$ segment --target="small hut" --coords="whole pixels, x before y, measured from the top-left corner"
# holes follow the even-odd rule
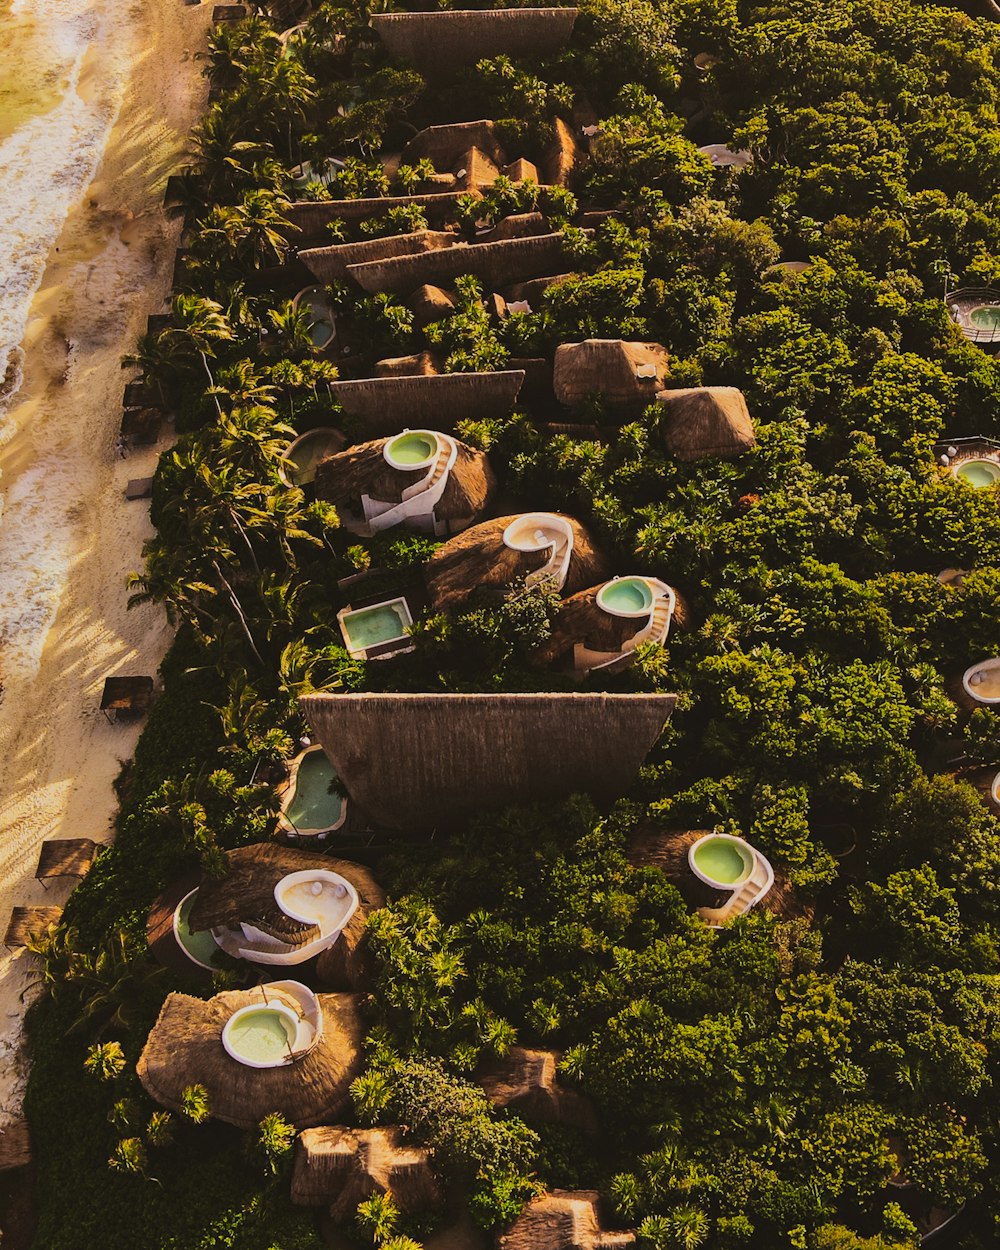
[[[328,1207],[331,1218],[338,1223],[352,1220],[359,1204],[376,1194],[387,1194],[405,1216],[442,1205],[442,1192],[431,1168],[428,1150],[402,1142],[402,1130],[397,1127],[364,1129],[330,1126],[307,1129],[297,1139],[291,1184],[291,1201],[298,1205]]]
[[[356,996],[349,994],[322,994],[317,997],[322,1014],[322,1035],[310,1051],[296,1062],[270,1067],[248,1066],[229,1055],[222,1042],[223,1030],[237,1011],[262,1003],[261,988],[223,992],[206,1001],[176,992],[168,995],[136,1066],[139,1078],[147,1093],[159,1104],[180,1113],[184,1107],[184,1091],[195,1084],[205,1087],[211,1116],[246,1130],[255,1127],[264,1116],[276,1111],[299,1129],[335,1120],[350,1105],[350,1084],[362,1071],[364,1030]]]
[[[472,121],[433,126],[420,131],[406,144],[401,156],[401,163],[416,165],[420,160],[428,159],[438,171],[451,169],[470,148],[476,148],[483,152],[497,165],[503,165],[507,160],[497,123],[491,119],[480,119]]]
[[[735,458],[754,447],[756,443],[753,424],[742,392],[734,387],[699,387],[660,392],[656,398],[665,410],[661,425],[662,441],[667,451],[678,460],[689,461],[707,457]]]
[[[497,1241],[498,1250],[628,1250],[635,1245],[635,1233],[631,1231],[610,1231],[604,1228],[600,1213],[599,1196],[596,1191],[569,1191],[555,1190],[543,1194],[532,1200]]]
[[[559,1052],[512,1047],[506,1055],[481,1071],[477,1079],[490,1099],[497,1107],[510,1110],[529,1122],[556,1123],[590,1133],[596,1131],[597,1124],[592,1104],[580,1094],[558,1083]]]
[[[425,11],[374,14],[370,23],[394,59],[408,62],[426,77],[436,79],[451,76],[456,70],[485,58],[500,56],[540,58],[554,52],[566,44],[573,29],[577,12],[576,8],[514,8],[506,9]]]
[[[336,506],[343,526],[350,532],[367,536],[401,525],[440,537],[461,532],[481,516],[497,483],[485,453],[437,431],[408,431],[396,436],[355,445],[323,460],[316,470],[316,494]],[[405,461],[398,460],[394,450],[403,445],[418,447]]]
[[[541,163],[541,170],[545,183],[565,187],[569,186],[573,175],[582,158],[582,152],[578,143],[563,118],[557,117],[553,124],[553,136]]]
[[[653,402],[669,374],[669,354],[665,348],[655,343],[641,343],[618,340],[591,339],[580,343],[563,344],[556,349],[553,382],[556,398],[562,404],[573,408],[596,394],[611,408],[635,408]]]
[[[393,257],[418,254],[454,245],[459,239],[458,234],[448,231],[421,230],[409,234],[393,235],[334,245],[328,247],[307,249],[299,252],[299,258],[319,282],[326,284],[342,281],[346,277],[348,265],[374,262]]]
[[[553,693],[539,694],[365,694],[309,695],[300,700],[301,710],[337,769],[352,799],[378,827],[416,831],[465,823],[470,812],[525,803],[557,801],[575,793],[590,793],[598,802],[610,802],[627,791],[646,756],[659,737],[677,699],[672,695]]]
[[[454,300],[448,292],[437,286],[429,284],[425,284],[416,290],[407,302],[414,315],[414,323],[417,329],[424,329],[427,325],[450,316],[455,308]]]
[[[534,513],[506,516],[480,523],[442,545],[427,564],[425,577],[434,611],[453,611],[467,604],[473,591],[500,598],[519,582],[528,585],[546,575],[557,590],[570,594],[609,576],[610,567],[585,528],[572,518],[552,513]],[[522,533],[513,532],[520,521]]]
[[[523,370],[504,370],[495,372],[450,373],[437,375],[406,375],[331,382],[328,387],[331,397],[340,407],[345,416],[355,419],[363,432],[370,437],[399,433],[408,428],[433,428],[451,430],[458,422],[471,416],[482,418],[503,416],[511,411],[525,376]]]

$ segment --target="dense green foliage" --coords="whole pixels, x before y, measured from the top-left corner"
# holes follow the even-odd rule
[[[32,1117],[43,1211],[37,1249],[213,1247],[290,1250],[317,1244],[310,1221],[287,1206],[285,1126],[269,1121],[248,1137],[207,1124],[197,1089],[184,1124],[161,1120],[134,1078],[134,1061],[170,982],[142,954],[147,908],[167,882],[273,831],[274,795],[266,779],[302,730],[295,699],[308,690],[556,688],[563,679],[531,665],[556,605],[541,592],[418,622],[413,653],[369,667],[347,656],[335,621],[345,575],[380,568],[386,590],[410,578],[432,547],[415,535],[347,539],[332,508],[281,482],[281,453],[294,433],[339,421],[326,383],[338,375],[366,376],[378,357],[435,347],[451,370],[488,369],[587,335],[659,340],[671,351],[670,387],[728,383],[744,390],[757,423],[757,450],[735,461],[674,462],[661,450],[656,406],[622,425],[592,404],[602,442],[552,434],[529,406],[497,421],[470,413],[460,435],[485,450],[515,505],[565,510],[590,526],[621,572],[647,571],[684,591],[694,622],[608,687],[680,691],[679,709],[631,795],[608,814],[584,804],[486,815],[462,836],[388,854],[378,868],[394,900],[369,926],[376,967],[369,1066],[354,1088],[358,1121],[406,1122],[484,1228],[505,1222],[538,1186],[594,1186],[651,1250],[896,1250],[915,1245],[918,1232],[888,1182],[902,1165],[925,1197],[949,1211],[972,1199],[960,1236],[969,1250],[994,1244],[999,1226],[1000,824],[967,781],[967,769],[1000,764],[996,714],[963,715],[947,693],[970,662],[1000,652],[1000,517],[997,490],[972,490],[935,464],[937,440],[1000,433],[1000,362],[956,331],[941,297],[946,285],[1000,283],[1000,36],[989,22],[914,0],[790,0],[771,6],[715,0],[584,0],[570,47],[543,64],[484,60],[454,84],[431,88],[363,36],[369,11],[326,3],[284,44],[263,15],[217,30],[205,62],[215,99],[195,138],[200,172],[189,180],[188,255],[169,330],[144,338],[133,357],[176,414],[180,439],[158,468],[152,507],[157,532],[132,592],[163,603],[180,630],[159,700],[122,788],[119,836],[69,902],[65,928],[44,946],[47,995],[33,1011]],[[285,215],[293,166],[339,156],[343,167],[299,192],[315,200],[405,194],[429,187],[429,167],[382,167],[416,127],[494,115],[511,142],[538,153],[574,108],[599,125],[573,193],[501,182],[458,214],[464,231],[535,207],[565,233],[575,272],[531,310],[497,319],[473,279],[462,280],[455,314],[420,331],[401,299],[330,288],[353,352],[334,363],[311,350],[308,322],[265,274],[296,246]],[[741,832],[769,857],[796,893],[794,918],[755,913],[717,934],[698,921],[660,870],[629,865],[628,840],[647,822]],[[594,1100],[602,1126],[597,1142],[495,1115],[471,1079],[477,1063],[518,1041],[562,1048],[564,1078]],[[714,170],[695,145],[723,139],[754,153],[747,170]],[[356,237],[424,228],[410,210],[361,224]],[[398,1231],[389,1211],[360,1213],[366,1238],[388,1246]],[[590,241],[576,226],[580,209],[612,210]],[[937,580],[945,566],[972,570],[959,587]],[[773,268],[781,260],[810,262],[801,274]]]

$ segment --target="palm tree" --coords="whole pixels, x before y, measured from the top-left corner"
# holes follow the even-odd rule
[[[94,1044],[89,1048],[84,1065],[86,1071],[101,1081],[109,1081],[120,1075],[125,1066],[125,1056],[120,1043],[116,1041]]]
[[[148,1159],[145,1148],[140,1138],[136,1137],[129,1137],[119,1141],[108,1161],[108,1165],[112,1170],[127,1174],[136,1174],[145,1176],[145,1171],[148,1164]]]
[[[358,1226],[366,1236],[378,1246],[394,1235],[399,1220],[400,1212],[390,1193],[376,1193],[358,1205],[356,1219]]]
[[[210,1118],[210,1110],[208,1094],[204,1086],[200,1084],[194,1084],[183,1089],[181,1100],[181,1112],[191,1121],[196,1124],[202,1124]]]
[[[296,1128],[285,1120],[279,1113],[269,1113],[259,1123],[256,1144],[264,1159],[267,1171],[272,1175],[278,1175],[282,1164],[288,1157],[294,1145],[297,1132]]]
[[[160,1147],[168,1145],[173,1141],[173,1118],[168,1111],[158,1110],[152,1113],[146,1127],[146,1138],[149,1144],[154,1147]]]

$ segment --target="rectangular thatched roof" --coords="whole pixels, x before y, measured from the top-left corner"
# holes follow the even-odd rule
[[[477,193],[455,191],[396,197],[381,197],[324,201],[296,201],[285,208],[284,215],[302,233],[295,238],[297,243],[328,237],[326,227],[331,221],[340,220],[349,223],[356,223],[369,218],[383,216],[394,208],[414,205],[421,208],[432,224],[453,219],[459,196]]]
[[[303,713],[336,768],[350,796],[376,824],[390,828],[425,829],[455,825],[479,809],[561,799],[575,792],[585,792],[604,802],[625,793],[662,730],[677,700],[675,695],[548,693],[544,694],[314,694],[300,700]]]
[[[419,424],[448,433],[458,421],[470,417],[503,416],[512,408],[525,376],[522,370],[509,370],[496,372],[428,375],[418,374],[333,382],[329,385],[332,396],[341,406],[344,413],[360,422],[367,437],[385,436]]]
[[[402,256],[348,266],[347,274],[369,292],[387,291],[408,294],[425,284],[448,286],[460,275],[470,273],[481,278],[489,290],[498,290],[511,284],[557,272],[567,259],[563,249],[564,238],[560,231],[536,236],[460,246],[408,256]]]
[[[450,246],[460,238],[453,232],[418,231],[407,235],[394,235],[301,251],[298,256],[316,279],[325,284],[341,280],[346,276],[348,265],[385,259],[390,257],[415,254]]]
[[[427,77],[438,78],[449,76],[456,69],[487,57],[502,55],[537,58],[554,52],[566,44],[572,32],[577,12],[575,8],[504,8],[479,10],[451,10],[427,12],[378,14],[371,16],[371,24],[392,56],[413,65]]]

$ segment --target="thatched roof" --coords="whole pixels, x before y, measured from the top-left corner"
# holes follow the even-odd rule
[[[168,995],[136,1066],[143,1087],[155,1101],[174,1111],[182,1111],[184,1090],[196,1083],[206,1088],[211,1116],[244,1129],[255,1127],[264,1116],[276,1111],[299,1129],[336,1119],[350,1105],[349,1085],[363,1068],[362,1044],[364,1031],[356,996],[349,994],[322,994],[318,996],[323,1015],[323,1036],[309,1053],[290,1065],[264,1069],[251,1068],[228,1056],[222,1044],[223,1026],[239,1008],[264,1001],[260,987],[244,991],[225,991],[206,1001],[175,992]]]
[[[448,432],[458,421],[470,417],[504,416],[511,410],[524,379],[524,371],[506,370],[497,372],[444,374],[432,376],[407,376],[332,382],[329,387],[332,398],[339,403],[345,415],[356,419],[370,436],[398,433],[406,428],[441,428]]]
[[[608,1231],[603,1228],[600,1214],[599,1197],[597,1191],[567,1191],[555,1190],[541,1195],[530,1202],[497,1241],[498,1250],[626,1250],[635,1244],[635,1233],[630,1231]]]
[[[546,564],[549,556],[547,551],[517,551],[504,544],[502,533],[517,515],[509,515],[480,523],[445,543],[434,553],[426,567],[426,580],[431,602],[435,611],[450,611],[464,607],[473,591],[491,593],[500,599],[510,586]],[[573,518],[563,517],[573,529],[573,549],[563,593],[569,594],[610,576],[610,567],[586,530]]]
[[[402,152],[401,163],[414,165],[423,159],[429,159],[438,171],[451,169],[471,147],[475,147],[486,153],[498,166],[506,160],[496,121],[489,119],[479,120],[428,127],[421,131],[408,142]]]
[[[460,156],[454,165],[454,169],[457,185],[464,189],[484,188],[493,184],[501,174],[501,170],[491,157],[476,147],[472,147]]]
[[[373,293],[383,291],[408,294],[424,284],[447,285],[463,274],[471,273],[480,278],[489,289],[503,289],[511,284],[554,272],[566,258],[563,250],[564,238],[560,231],[531,237],[450,247],[408,256],[395,257],[348,266],[348,275],[365,290]]]
[[[44,880],[65,877],[83,878],[89,872],[97,852],[97,842],[88,838],[76,838],[72,839],[52,839],[42,842],[35,875],[37,880]]]
[[[656,398],[665,411],[661,424],[662,441],[667,451],[678,460],[687,461],[710,456],[733,459],[755,446],[754,426],[741,390],[728,387],[703,387],[663,391]]]
[[[340,513],[342,525],[353,532],[367,532],[361,500],[363,496],[396,505],[402,501],[403,491],[414,484],[416,474],[393,468],[383,455],[387,440],[380,439],[353,446],[321,462],[317,469],[316,490],[318,497],[333,503]],[[434,515],[437,521],[467,521],[481,515],[496,486],[496,479],[485,454],[455,439],[458,457],[449,474],[442,496],[434,507]]]
[[[402,357],[385,358],[375,363],[375,377],[424,376],[432,376],[441,373],[440,360],[432,352],[426,351]]]
[[[549,228],[543,213],[533,212],[513,214],[503,219],[492,228],[477,237],[479,242],[494,242],[517,238],[531,237],[546,233]]]
[[[31,940],[46,936],[52,927],[59,924],[63,909],[58,906],[17,906],[13,907],[7,929],[2,944],[9,949],[27,946]]]
[[[283,211],[285,216],[301,233],[295,236],[298,245],[313,240],[328,238],[326,227],[332,221],[339,220],[349,223],[356,223],[366,219],[387,214],[394,208],[416,206],[421,209],[432,224],[455,219],[458,198],[471,192],[443,191],[424,194],[393,197],[377,197],[323,201],[299,201],[287,205]]]
[[[553,624],[550,638],[535,656],[539,663],[551,663],[572,653],[578,643],[590,650],[600,652],[620,651],[648,622],[645,618],[619,617],[603,610],[597,602],[597,596],[603,587],[604,582],[563,599]],[[686,606],[675,591],[675,604],[671,624],[684,625]]]
[[[568,406],[576,406],[596,392],[611,407],[635,407],[651,403],[662,389],[669,372],[669,353],[660,344],[631,342],[609,339],[589,339],[582,342],[563,344],[557,348],[554,361],[553,384],[557,401]]]
[[[730,897],[731,891],[716,891],[697,878],[691,870],[687,859],[689,847],[713,830],[707,829],[686,830],[665,828],[652,821],[645,821],[630,836],[626,852],[629,863],[636,868],[658,867],[676,887],[691,910],[720,908]],[[813,913],[813,904],[798,894],[783,871],[774,867],[774,883],[755,910],[772,913],[783,920]]]
[[[300,945],[318,936],[318,929],[287,916],[278,905],[274,895],[275,886],[290,873],[318,868],[338,873],[353,884],[359,895],[359,905],[339,940],[359,941],[369,913],[385,904],[385,896],[369,871],[361,865],[270,843],[259,843],[226,852],[229,870],[223,878],[205,878],[199,886],[189,921],[192,931],[204,931],[219,926],[233,927],[248,922],[285,942]]]
[[[477,1079],[495,1105],[512,1111],[529,1122],[558,1123],[571,1126],[588,1132],[596,1129],[596,1121],[592,1105],[585,1097],[558,1084],[559,1052],[512,1047],[506,1056],[491,1063],[477,1075]]]
[[[300,1206],[328,1206],[334,1222],[345,1222],[353,1219],[359,1204],[375,1194],[390,1194],[399,1210],[407,1215],[441,1205],[442,1193],[431,1169],[429,1151],[403,1142],[401,1129],[397,1127],[362,1129],[333,1126],[307,1129],[297,1139],[291,1184],[291,1201]]]
[[[353,801],[379,826],[417,831],[462,823],[472,812],[515,804],[556,801],[576,792],[590,793],[600,801],[610,801],[628,790],[643,760],[659,736],[675,702],[675,695],[553,693],[543,694],[317,694],[301,698],[300,707],[340,774]]]
[[[574,172],[582,157],[582,152],[576,140],[566,123],[558,116],[554,122],[554,131],[553,138],[543,157],[541,164],[541,172],[545,183],[564,187],[569,186]]]
[[[394,235],[300,251],[299,258],[319,281],[326,284],[342,280],[346,277],[348,265],[369,262],[402,255],[411,255],[450,246],[460,237],[454,232],[423,230],[408,234]]]
[[[506,177],[516,183],[527,181],[531,181],[540,186],[543,180],[536,165],[525,158],[520,157],[505,167],[503,171]]]
[[[556,286],[577,275],[570,273],[561,273],[541,277],[509,285],[504,288],[504,293],[508,301],[519,300],[527,300],[535,312],[539,309],[542,295],[551,287]]]
[[[448,292],[435,285],[425,284],[410,296],[407,302],[414,314],[414,324],[419,329],[450,315],[455,309],[454,300]]]
[[[371,16],[371,24],[392,56],[408,62],[429,78],[449,77],[455,70],[484,58],[502,56],[538,58],[556,51],[568,42],[576,17],[576,8],[515,8],[379,14]]]

